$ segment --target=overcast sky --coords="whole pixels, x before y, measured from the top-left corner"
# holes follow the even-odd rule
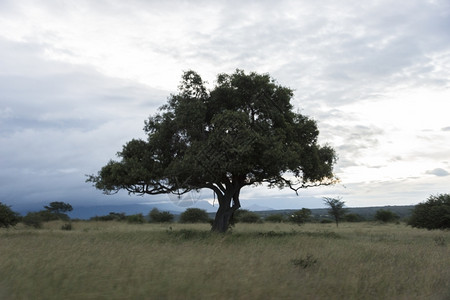
[[[348,206],[398,205],[417,204],[432,194],[450,192],[450,6],[449,0],[366,1],[118,1],[72,1],[0,0],[0,202],[15,206],[20,204],[63,201],[76,205],[175,201],[167,196],[130,197],[126,193],[108,197],[85,182],[85,174],[94,174],[121,150],[123,144],[133,138],[144,138],[144,120],[166,102],[168,96],[176,91],[183,71],[194,69],[213,87],[217,73],[232,72],[237,68],[269,74],[281,84],[295,90],[294,106],[299,110],[317,121],[321,132],[320,143],[333,145],[340,157],[335,172],[342,182],[336,186],[301,190],[298,197],[290,190],[268,190],[264,188],[246,188],[241,195],[244,206],[258,203],[262,206],[277,208],[322,207],[322,197],[342,197]],[[209,200],[212,196],[209,192],[198,197]]]

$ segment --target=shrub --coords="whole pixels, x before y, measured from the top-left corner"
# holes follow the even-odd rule
[[[206,210],[204,210],[196,208],[189,208],[180,215],[180,223],[206,223],[210,222],[210,220]]]
[[[377,221],[383,222],[384,223],[397,221],[399,218],[399,216],[391,211],[389,210],[388,210],[381,209],[376,211],[374,218]]]
[[[68,216],[64,214],[55,214],[48,210],[42,210],[36,213],[42,218],[40,219],[44,222],[47,222],[61,219],[64,220],[68,220]]]
[[[71,223],[67,223],[61,226],[62,231],[63,230],[67,230],[68,231],[72,230],[72,225]]]
[[[408,222],[408,224],[414,227],[420,228],[433,229],[441,229],[450,228],[450,194],[441,194],[429,197],[426,202],[420,203],[413,208],[412,214]]]
[[[18,214],[10,209],[10,207],[0,202],[0,228],[2,227],[7,228],[11,226],[14,226],[19,222],[20,218]]]
[[[265,221],[269,222],[278,223],[284,222],[286,219],[284,215],[282,214],[274,214],[267,216],[265,219]]]
[[[256,223],[261,222],[261,218],[260,217],[257,213],[247,210],[243,209],[238,209],[240,210],[235,211],[233,215],[232,220],[230,220],[230,224],[233,224],[241,222],[244,223]]]
[[[137,214],[126,216],[126,219],[128,223],[141,224],[143,224],[145,221],[144,217],[142,213],[139,213]]]
[[[364,217],[361,216],[361,215],[354,213],[349,213],[351,214],[346,214],[344,217],[344,221],[349,222],[360,222],[364,221]]]
[[[333,220],[329,219],[323,219],[319,222],[322,224],[326,224],[333,223]]]
[[[27,226],[33,227],[36,228],[41,228],[42,226],[43,220],[41,214],[38,212],[29,212],[28,214],[23,217],[22,222]]]
[[[163,223],[172,222],[175,216],[168,211],[160,211],[156,208],[153,208],[150,212],[149,214],[150,222],[159,223]]]
[[[291,260],[292,264],[301,268],[305,269],[314,265],[317,263],[317,258],[316,258],[311,254],[309,254],[305,256],[307,257],[297,259],[293,259]]]
[[[291,215],[289,217],[289,221],[294,223],[300,225],[310,220],[311,216],[311,210],[306,208],[302,208],[302,209],[295,212]]]
[[[256,223],[261,222],[261,218],[257,213],[249,211],[246,211],[239,215],[239,222],[246,223]]]
[[[111,212],[107,215],[103,216],[99,216],[91,217],[90,220],[95,221],[122,221],[126,220],[126,216],[125,213],[119,213]]]

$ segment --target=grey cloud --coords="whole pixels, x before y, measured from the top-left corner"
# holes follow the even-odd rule
[[[434,175],[439,177],[443,177],[448,176],[450,175],[449,171],[448,173],[445,169],[439,168],[435,168],[437,169],[430,170],[425,173],[428,174]]]
[[[10,204],[24,202],[49,201],[61,201],[69,198],[84,201],[83,199],[99,199],[100,194],[84,182],[84,174],[95,173],[104,164],[111,159],[126,141],[143,136],[144,120],[165,102],[169,93],[123,80],[105,77],[90,68],[42,60],[39,54],[39,47],[27,47],[0,39],[0,44],[5,46],[0,49],[0,65],[9,65],[8,58],[17,61],[27,61],[30,65],[18,65],[8,73],[10,69],[0,69],[0,145],[0,200]],[[29,72],[33,67],[37,69]]]
[[[119,19],[128,23],[146,26],[144,19],[151,19],[154,15],[165,16],[159,28],[169,27],[181,17],[181,23],[169,30],[184,32],[189,38],[181,42],[169,33],[159,38],[134,36],[137,49],[163,55],[181,69],[173,76],[178,79],[182,69],[188,66],[197,70],[208,80],[220,72],[229,72],[241,67],[247,71],[269,72],[283,84],[295,89],[296,104],[318,120],[322,138],[339,137],[336,148],[340,157],[338,168],[360,164],[355,159],[366,149],[377,146],[384,130],[366,125],[335,126],[342,120],[358,120],[358,116],[350,116],[340,109],[341,105],[379,96],[400,82],[405,88],[409,86],[448,85],[450,76],[445,65],[450,47],[450,3],[446,0],[426,1],[416,0],[394,3],[388,0],[361,2],[348,1],[338,2],[329,0],[316,4],[310,1],[229,1],[225,2],[153,1],[132,0],[127,2],[103,0],[95,2],[83,1],[77,2],[87,13],[86,18],[107,23]],[[58,49],[48,41],[30,42],[33,38],[27,37],[28,43],[15,43],[0,39],[0,163],[0,199],[7,193],[12,200],[20,186],[12,183],[28,181],[26,193],[50,188],[46,181],[71,191],[83,190],[83,197],[94,197],[90,188],[85,185],[81,174],[95,172],[128,140],[141,134],[143,120],[164,102],[169,93],[119,79],[107,78],[89,67],[72,65],[43,59],[45,49],[64,51],[64,56],[77,57],[76,49]],[[63,18],[73,13],[65,3],[40,2],[39,7]],[[19,12],[14,1],[2,1],[0,15],[14,11],[17,20],[25,16]],[[448,159],[448,152],[433,153],[433,158]],[[51,31],[42,34],[52,41],[61,37],[53,36]],[[320,111],[321,104],[335,108],[329,112]],[[58,197],[62,195],[55,190],[44,197]],[[203,19],[211,23],[201,27],[195,24]],[[151,70],[151,72],[169,72],[166,70]],[[444,127],[443,131],[450,131],[450,127]],[[160,86],[160,82],[150,83]]]

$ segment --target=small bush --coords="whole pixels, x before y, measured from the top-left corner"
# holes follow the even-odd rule
[[[286,219],[284,215],[280,214],[274,214],[267,216],[264,221],[276,223],[281,223],[285,221]]]
[[[349,213],[351,214],[346,214],[344,217],[344,221],[349,222],[360,222],[364,221],[364,217],[361,216],[361,215],[354,213]]]
[[[210,221],[209,217],[206,211],[201,209],[195,208],[189,208],[180,215],[180,223],[209,223]]]
[[[408,222],[408,224],[414,227],[420,228],[433,229],[443,229],[450,228],[450,194],[440,194],[436,196],[430,196],[426,202],[416,205]]]
[[[156,208],[154,208],[150,211],[149,216],[150,222],[159,223],[164,223],[173,222],[174,217],[173,213],[172,215],[169,211],[160,211]]]
[[[107,215],[103,216],[96,216],[89,219],[92,221],[122,221],[126,220],[126,216],[125,213],[119,213],[111,212]]]
[[[320,223],[325,224],[333,223],[333,220],[329,219],[322,219],[320,222]]]
[[[72,225],[71,223],[67,223],[61,226],[62,231],[63,230],[67,230],[68,231],[72,230]]]
[[[317,263],[317,260],[313,255],[309,254],[305,256],[307,257],[296,259],[292,259],[291,261],[294,265],[299,267],[305,269],[314,265]]]
[[[37,228],[42,228],[43,219],[42,218],[41,214],[38,212],[29,212],[28,214],[23,217],[22,222],[27,226],[33,227],[39,229]]]
[[[444,236],[438,236],[433,239],[435,243],[435,245],[440,246],[446,246],[446,242]]]
[[[0,228],[2,227],[7,228],[11,226],[15,226],[19,221],[20,219],[19,214],[11,210],[9,206],[5,205],[0,202]]]
[[[47,222],[61,219],[63,220],[67,220],[68,218],[68,216],[64,214],[57,214],[52,212],[48,210],[42,210],[36,213],[40,215],[42,221],[45,222]]]
[[[233,220],[229,223],[233,223],[232,224],[241,222],[244,223],[256,223],[261,222],[261,218],[260,217],[257,213],[249,211],[250,210],[240,209],[236,211],[235,211],[233,215]]]
[[[130,215],[126,217],[126,219],[128,223],[139,224],[143,224],[145,221],[145,219],[142,213],[137,214],[131,215]]]
[[[295,212],[291,215],[289,217],[289,221],[296,224],[300,225],[310,220],[311,216],[311,210],[306,208],[302,208],[301,210]]]
[[[388,210],[381,209],[376,211],[374,218],[377,221],[383,222],[384,223],[397,221],[399,218],[399,216],[391,211],[389,210]]]

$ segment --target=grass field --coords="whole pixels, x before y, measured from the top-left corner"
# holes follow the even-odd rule
[[[115,222],[75,222],[71,231],[60,230],[62,222],[46,223],[43,229],[37,230],[19,226],[14,229],[0,229],[0,299],[406,299],[450,299],[450,231],[430,231],[415,229],[402,225],[386,225],[371,223],[343,223],[338,229],[332,224],[307,224],[301,227],[287,224],[237,224],[230,234],[221,235],[209,233],[209,225],[155,224],[134,225]]]

